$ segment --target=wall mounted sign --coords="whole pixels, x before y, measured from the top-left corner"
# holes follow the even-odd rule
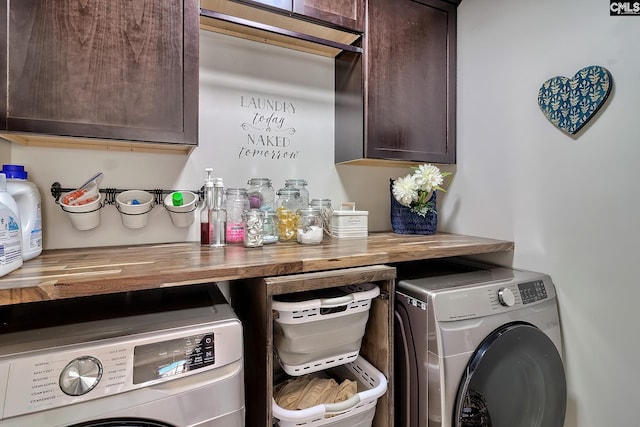
[[[240,126],[246,133],[246,138],[238,154],[238,159],[260,158],[274,160],[296,160],[300,154],[300,150],[296,148],[293,139],[297,129],[290,124],[291,119],[296,113],[297,105],[286,99],[272,99],[256,96],[250,96],[241,95],[240,100],[240,107],[247,110],[246,120],[242,122]]]
[[[554,77],[544,82],[538,93],[538,105],[548,120],[560,129],[570,134],[575,134],[587,124],[604,104],[610,94],[613,83],[611,75],[607,69],[599,66],[589,66],[580,70],[571,78],[560,76]]]

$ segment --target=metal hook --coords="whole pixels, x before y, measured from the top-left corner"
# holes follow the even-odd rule
[[[164,190],[160,189],[154,189],[153,192],[155,195],[155,205],[159,205],[163,204],[163,196]]]
[[[50,190],[52,195],[55,199],[55,203],[59,203],[59,199],[62,193],[61,188],[62,188],[60,183],[56,181],[51,185],[51,189]]]
[[[117,191],[116,188],[106,188],[102,190],[105,194],[105,202],[103,203],[111,205],[115,204],[115,200]]]

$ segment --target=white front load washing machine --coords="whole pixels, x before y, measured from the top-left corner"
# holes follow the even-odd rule
[[[219,299],[208,305],[206,298],[196,305],[182,304],[188,298],[184,292],[159,296],[162,291],[142,291],[138,293],[72,300],[48,305],[39,303],[0,311],[3,325],[12,327],[11,331],[0,334],[0,423],[1,427],[26,426],[72,426],[187,427],[191,426],[240,427],[244,426],[244,395],[242,327],[231,307]],[[55,323],[57,317],[80,318],[68,315],[70,311],[84,311],[92,320],[33,329],[26,319],[50,316],[50,323]]]
[[[462,259],[451,259],[398,265],[398,281],[396,289],[396,425],[411,427],[471,427],[563,427],[566,407],[566,385],[562,354],[561,332],[554,285],[548,275],[526,271],[509,269]]]

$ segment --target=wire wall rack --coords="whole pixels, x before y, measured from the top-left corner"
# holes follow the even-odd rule
[[[200,201],[204,200],[204,186],[197,190],[174,190],[160,189],[140,190],[142,191],[146,191],[154,196],[153,205],[164,205],[164,196],[168,195],[175,192],[188,191],[197,194]],[[100,193],[104,194],[104,205],[116,205],[116,195],[129,190],[125,189],[111,188],[110,187],[97,189]],[[55,199],[56,204],[60,204],[60,198],[62,194],[76,190],[76,188],[65,188],[58,182],[54,182],[51,186],[51,194]]]

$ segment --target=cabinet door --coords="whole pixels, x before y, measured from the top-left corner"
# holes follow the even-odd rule
[[[368,72],[365,81],[365,149],[367,158],[393,159],[447,163],[455,163],[455,130],[456,8],[453,4],[437,0],[369,0],[367,42],[366,48]]]
[[[197,144],[198,84],[198,0],[144,0],[134,1],[118,0],[68,1],[20,0],[9,2],[8,51],[8,91],[4,124],[5,130],[33,132],[43,134],[188,144]]]
[[[288,11],[292,11],[292,0],[251,0],[246,3],[253,4],[257,4],[269,6]]]
[[[0,57],[0,129],[6,129],[7,107],[7,77],[6,73],[7,67],[7,55],[3,53]],[[7,23],[7,1],[0,1],[0,22]],[[0,31],[0,48],[6,47],[7,37],[7,32],[5,27],[4,30]]]
[[[364,32],[364,0],[293,0],[293,12],[302,15],[320,20],[342,27],[361,32]]]

